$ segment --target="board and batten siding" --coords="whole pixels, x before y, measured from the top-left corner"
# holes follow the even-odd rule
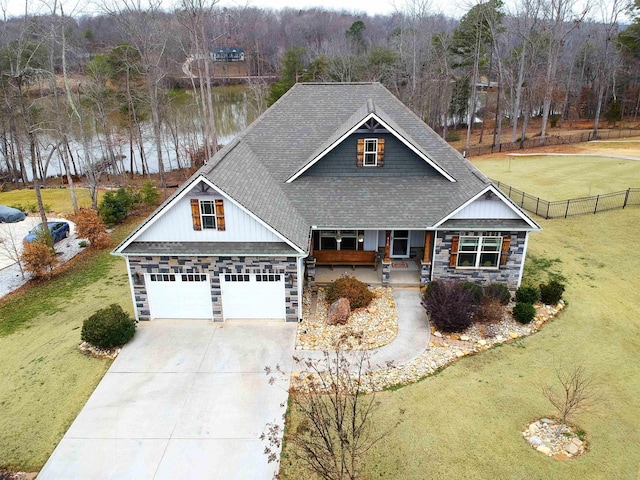
[[[136,240],[142,242],[162,241],[209,242],[279,242],[283,240],[246,213],[230,200],[224,199],[225,231],[220,231],[213,229],[204,229],[197,231],[193,229],[190,201],[195,198],[206,200],[213,200],[223,198],[217,195],[205,194],[200,195],[192,194],[184,197],[177,203],[170,208],[165,210],[159,218],[143,232]]]
[[[488,198],[484,197],[480,197],[468,205],[451,217],[453,219],[518,219],[520,218],[517,213],[510,208],[500,199],[496,197]]]

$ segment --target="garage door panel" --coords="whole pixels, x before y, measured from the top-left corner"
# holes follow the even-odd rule
[[[232,319],[284,319],[286,314],[285,307],[285,297],[284,274],[221,274],[220,282],[221,286],[223,314],[225,320]]]
[[[185,319],[189,318],[198,319],[212,319],[211,287],[208,274],[148,274],[146,280],[151,319],[164,318]]]

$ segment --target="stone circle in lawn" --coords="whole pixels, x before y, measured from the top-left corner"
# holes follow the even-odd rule
[[[586,442],[579,438],[579,437],[569,425],[562,425],[554,419],[543,418],[532,422],[527,425],[522,433],[523,437],[527,441],[529,445],[541,454],[563,460],[575,457],[585,453],[586,449]]]

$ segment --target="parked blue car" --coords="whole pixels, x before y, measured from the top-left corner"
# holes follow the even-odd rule
[[[56,221],[58,222],[48,222],[47,225],[49,229],[51,235],[53,239],[54,244],[65,238],[69,237],[70,227],[68,222]],[[24,239],[24,242],[32,242],[37,240],[38,231],[42,229],[42,224],[39,224],[30,231]]]

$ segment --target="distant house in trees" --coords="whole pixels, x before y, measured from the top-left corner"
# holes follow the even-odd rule
[[[233,47],[227,48],[222,47],[218,48],[214,48],[211,53],[213,61],[220,62],[240,62],[245,61],[245,52],[243,48],[237,47]]]

